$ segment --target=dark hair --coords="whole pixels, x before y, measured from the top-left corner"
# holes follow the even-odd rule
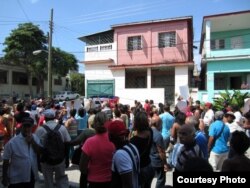
[[[108,117],[106,113],[102,112],[98,112],[95,116],[94,119],[94,123],[93,128],[95,129],[97,134],[99,133],[100,134],[106,132],[107,130],[104,126],[104,124],[108,121]]]
[[[116,109],[114,111],[115,117],[121,117],[121,113],[120,110]]]
[[[23,103],[18,103],[16,107],[17,111],[23,111],[24,110],[24,106]]]
[[[141,112],[137,112],[135,115],[134,120],[134,129],[140,132],[141,131],[147,130],[149,128],[149,124],[147,114],[146,112],[140,111]]]
[[[250,141],[247,135],[243,132],[239,131],[236,131],[232,133],[232,137],[230,141],[230,144],[234,151],[239,154],[242,155],[244,154],[249,147],[250,145]]]
[[[80,117],[84,117],[86,113],[85,109],[81,107],[81,108],[78,109],[78,114]]]
[[[196,100],[195,103],[200,105],[200,101],[198,100]]]
[[[75,117],[76,113],[76,109],[71,109],[70,112],[70,116]]]
[[[176,114],[175,122],[179,124],[180,125],[181,125],[185,124],[186,114],[182,112],[178,112],[177,116]]]

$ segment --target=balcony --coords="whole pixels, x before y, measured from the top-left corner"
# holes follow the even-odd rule
[[[116,43],[109,43],[105,44],[95,45],[85,46],[85,61],[94,61],[98,60],[113,59],[116,63],[117,57],[117,50]]]

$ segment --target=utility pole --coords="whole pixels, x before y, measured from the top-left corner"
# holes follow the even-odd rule
[[[48,98],[52,98],[52,74],[51,67],[52,51],[52,41],[53,25],[53,9],[51,9],[51,16],[49,25],[50,29],[49,35],[48,46]]]

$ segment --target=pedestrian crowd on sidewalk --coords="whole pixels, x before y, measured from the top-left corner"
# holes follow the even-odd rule
[[[133,106],[117,103],[114,108],[109,108],[109,103],[104,101],[101,107],[93,108],[89,102],[87,106],[83,104],[76,108],[72,100],[68,106],[65,102],[60,102],[47,99],[32,100],[28,102],[19,102],[11,106],[3,102],[0,105],[0,149],[3,153],[2,185],[12,188],[34,188],[37,180],[39,171],[43,174],[45,188],[57,188],[69,188],[69,180],[65,170],[72,164],[78,164],[81,176],[79,180],[80,188],[115,188],[119,187],[136,188],[151,188],[152,180],[156,178],[156,188],[166,187],[166,172],[171,171],[183,172],[202,171],[212,172],[225,171],[250,171],[250,160],[245,154],[250,145],[250,111],[242,114],[238,106],[225,105],[223,110],[216,110],[211,102],[202,103],[198,101],[193,102],[191,98],[187,101],[180,96],[173,111],[168,104],[155,104],[153,100],[135,101]]]

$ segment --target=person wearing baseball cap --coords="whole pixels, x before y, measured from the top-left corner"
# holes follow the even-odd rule
[[[111,170],[112,168],[112,177],[111,188],[123,187],[132,188],[138,188],[139,186],[139,180],[140,162],[140,158],[139,153],[137,149],[133,144],[129,143],[128,138],[129,131],[127,130],[125,125],[122,121],[116,120],[115,121],[111,121],[107,122],[106,126],[108,130],[108,133],[110,141],[113,142],[116,148],[116,152],[113,156]]]
[[[4,150],[3,159],[3,170],[2,183],[4,186],[15,187],[24,187],[35,188],[35,182],[38,178],[38,173],[37,154],[39,153],[41,145],[40,140],[35,134],[32,134],[32,128],[34,124],[34,120],[29,117],[24,117],[21,122],[21,130],[19,134],[11,139],[9,141],[5,146]]]

